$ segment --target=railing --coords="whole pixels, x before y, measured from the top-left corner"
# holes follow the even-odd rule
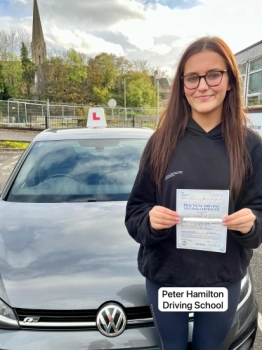
[[[247,108],[255,108],[262,107],[262,93],[260,92],[256,93],[250,94],[247,95]]]
[[[9,100],[7,101],[0,101],[0,127],[5,128],[25,129],[36,130],[43,130],[49,128],[61,128],[82,127],[86,127],[89,106],[80,105],[60,104],[49,103],[44,101],[39,101]],[[104,107],[108,127],[146,127],[155,128],[157,121],[157,112],[156,108],[123,108],[119,107],[112,109],[108,107]]]

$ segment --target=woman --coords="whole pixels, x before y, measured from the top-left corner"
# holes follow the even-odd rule
[[[228,310],[224,312],[196,312],[194,317],[193,350],[217,350],[221,349],[233,321],[239,298],[241,279],[245,276],[252,254],[252,248],[258,248],[262,239],[261,225],[262,219],[262,145],[261,138],[246,126],[248,119],[242,109],[240,85],[240,76],[234,55],[224,41],[216,37],[203,37],[192,43],[184,52],[178,65],[169,100],[156,131],[150,139],[142,156],[140,168],[127,204],[126,215],[126,226],[130,235],[140,244],[138,259],[139,270],[145,278],[149,303],[159,335],[159,349],[186,350],[188,335],[188,312],[162,312],[158,310],[158,289],[165,286],[174,287],[226,287],[228,291]],[[210,251],[176,248],[176,227],[180,222],[180,216],[176,209],[176,189],[229,190],[229,215],[223,218],[223,225],[227,227],[227,244],[225,253]]]

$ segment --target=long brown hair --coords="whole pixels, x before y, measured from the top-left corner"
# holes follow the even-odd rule
[[[223,40],[217,37],[206,36],[199,39],[190,44],[181,56],[173,82],[171,89],[170,97],[167,103],[166,107],[161,116],[160,121],[155,132],[149,141],[141,158],[141,166],[145,165],[149,161],[151,176],[158,190],[161,191],[161,185],[171,157],[179,140],[184,134],[186,126],[191,115],[191,107],[187,101],[184,92],[183,82],[181,78],[183,76],[185,63],[193,55],[202,51],[208,50],[218,53],[226,62],[231,90],[227,92],[223,103],[222,122],[222,131],[226,146],[230,167],[230,183],[229,187],[231,194],[235,196],[239,194],[246,178],[251,167],[250,157],[247,152],[245,138],[246,140],[246,123],[249,120],[243,109],[240,84],[241,79],[236,60],[231,50]]]

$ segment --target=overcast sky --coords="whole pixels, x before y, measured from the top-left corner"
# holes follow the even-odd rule
[[[262,34],[260,27],[262,12],[261,0],[37,0],[45,39],[48,51],[54,47],[64,49],[73,48],[84,53],[88,56],[94,56],[102,52],[124,56],[128,59],[140,59],[147,60],[150,66],[162,68],[172,74],[181,51],[194,39],[204,35],[216,35],[224,39],[235,53],[261,40]],[[33,6],[33,0],[0,0],[0,29],[9,31],[11,27],[24,27],[31,35]]]

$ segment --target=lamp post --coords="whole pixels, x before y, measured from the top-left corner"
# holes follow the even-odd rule
[[[124,79],[124,103],[125,117],[125,122],[127,119],[127,114],[126,101],[126,97],[127,93],[126,89],[127,91],[126,86],[126,80],[129,79],[131,79],[126,77]]]
[[[158,126],[159,118],[159,86],[160,74],[157,73],[155,76],[156,82],[157,80],[157,124]]]
[[[127,118],[126,103],[126,78],[124,78],[124,103],[125,117],[125,122]]]

